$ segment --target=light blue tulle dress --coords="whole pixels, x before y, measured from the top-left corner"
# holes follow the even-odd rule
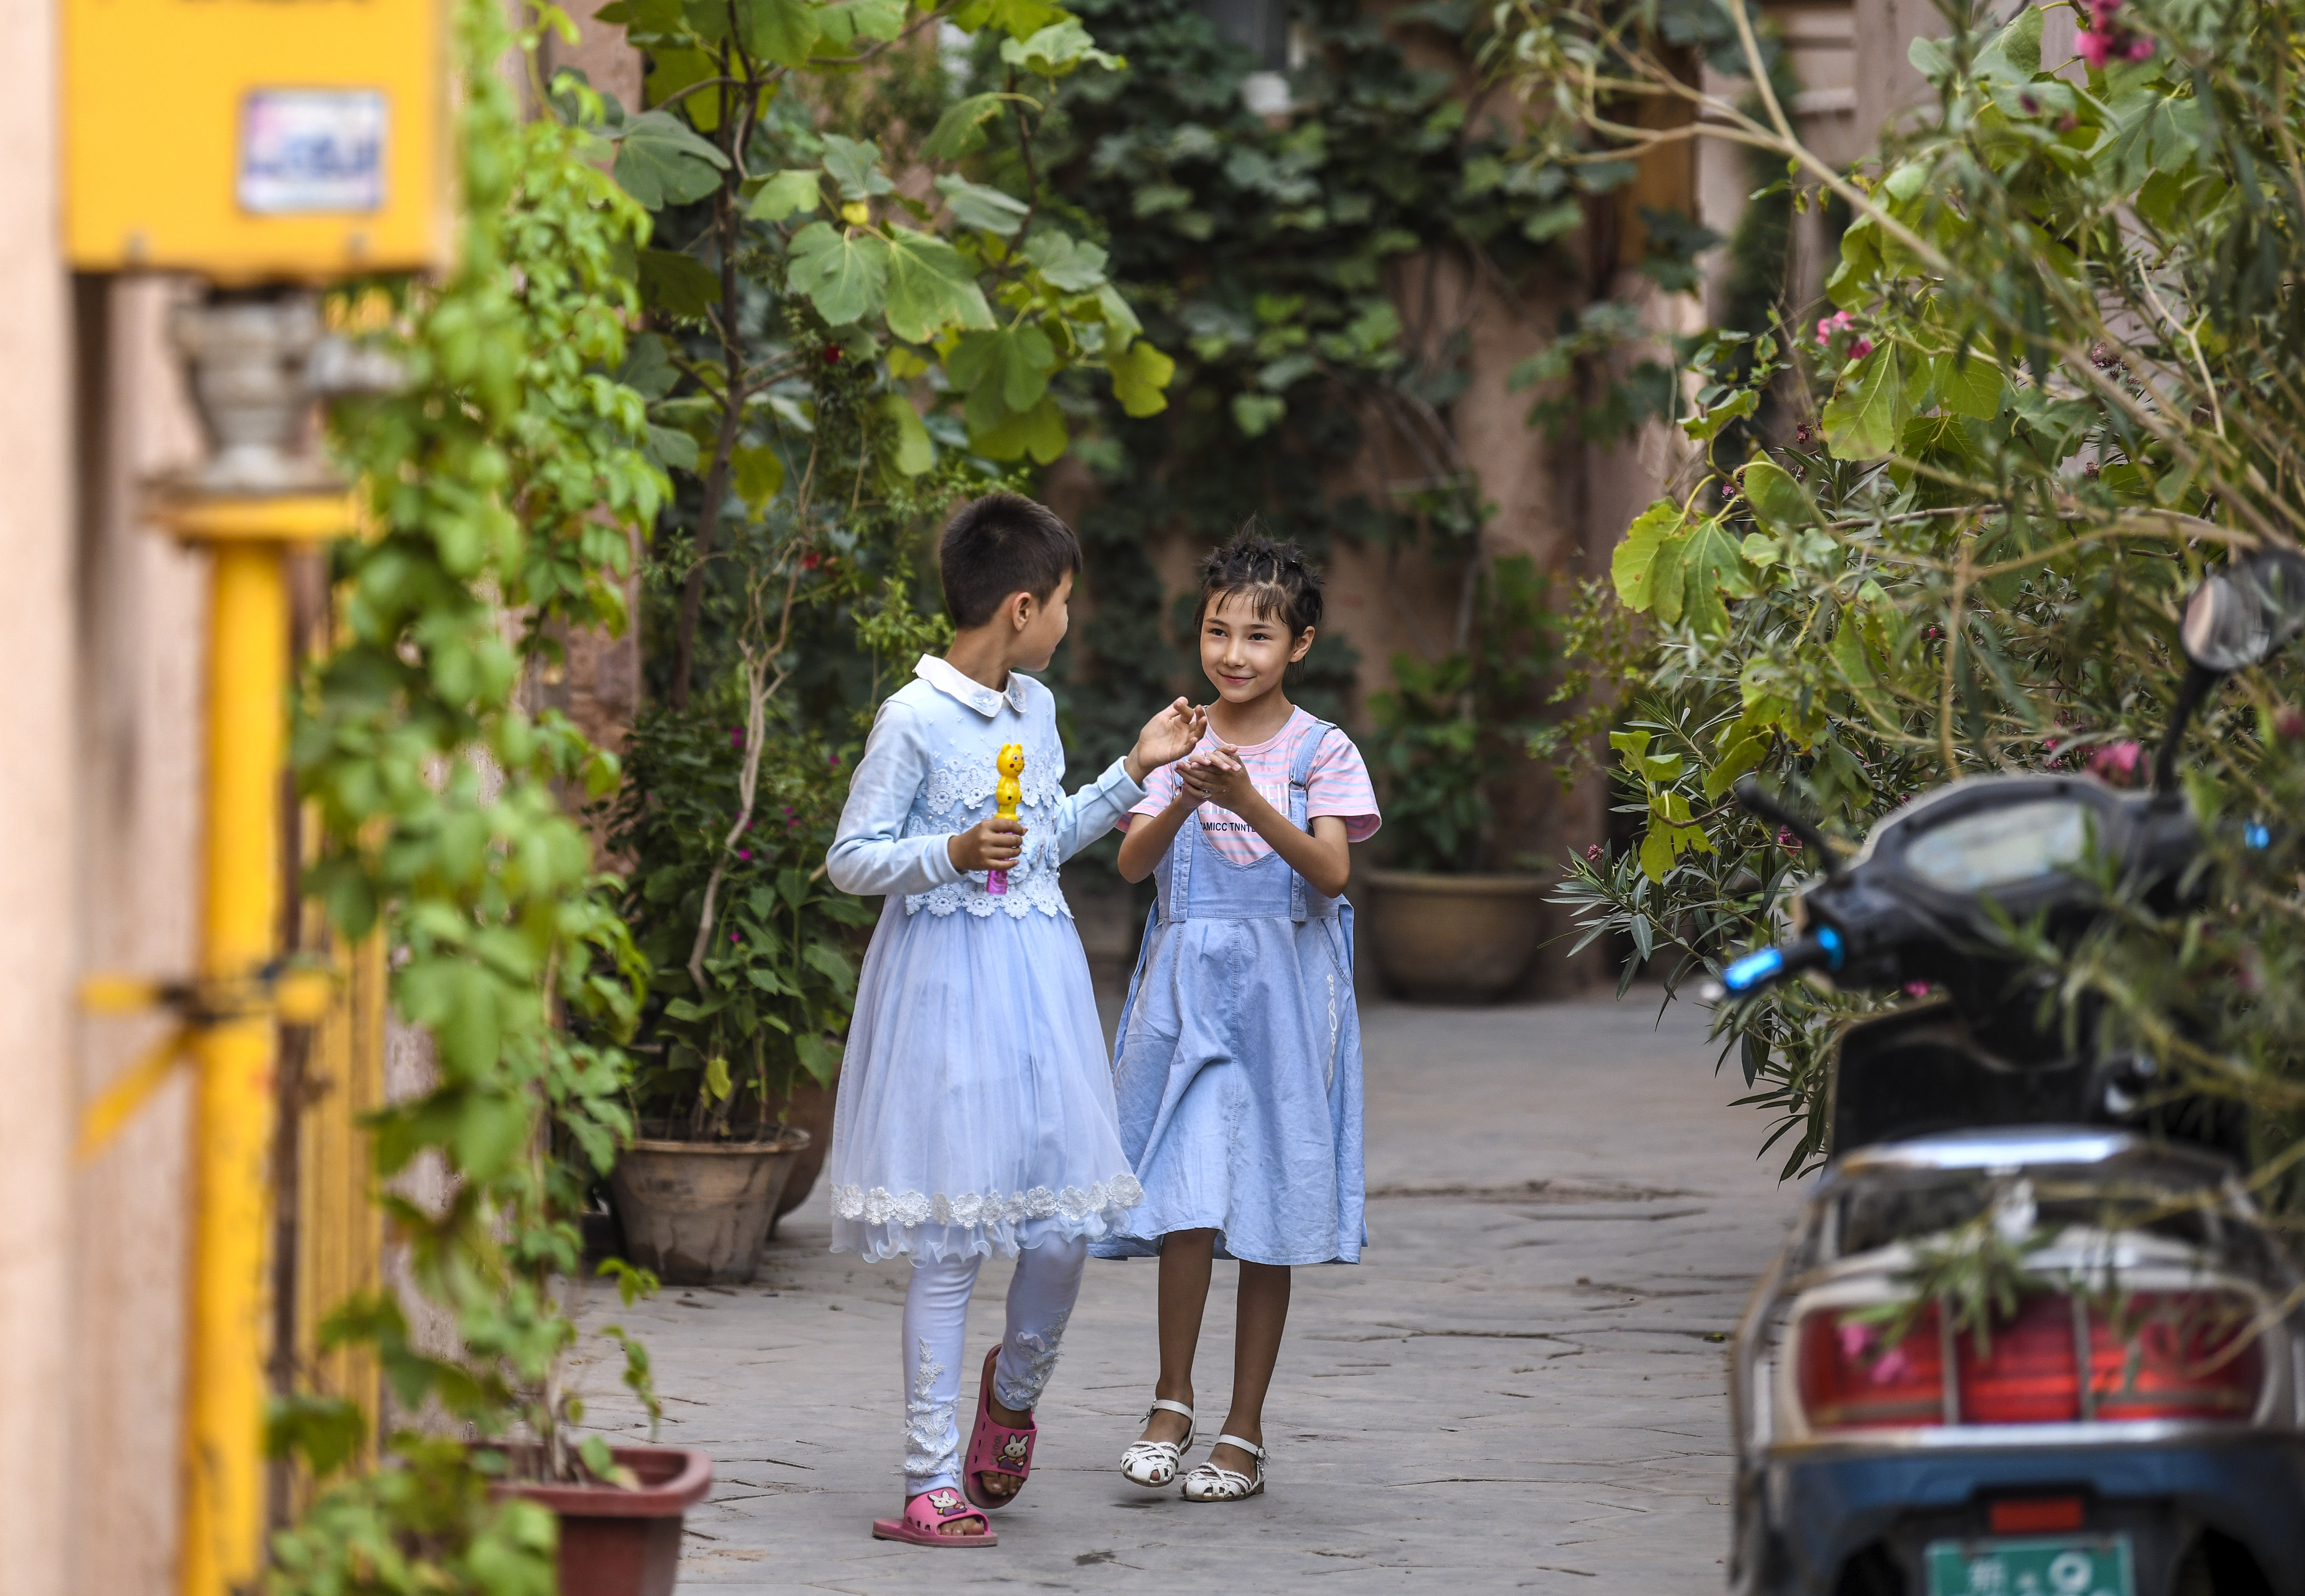
[[[1104,1258],[1152,1255],[1167,1233],[1215,1229],[1219,1255],[1272,1265],[1357,1262],[1365,1237],[1362,1052],[1354,989],[1351,905],[1315,892],[1276,852],[1238,865],[1213,850],[1198,819],[1187,819],[1156,871],[1157,895],[1116,1042],[1114,1076],[1124,1141],[1144,1190],[1141,1203],[1091,1252]],[[1291,764],[1287,811],[1291,825],[1306,827],[1307,777],[1327,724],[1306,717]]]
[[[1092,784],[1067,797],[1051,692],[1013,671],[1005,692],[993,692],[940,659],[923,656],[914,679],[881,706],[826,863],[835,887],[887,899],[864,964],[838,1089],[828,1168],[834,1246],[876,1261],[903,1252],[923,1260],[1015,1252],[1054,1235],[1102,1238],[1141,1194],[1118,1133],[1110,1077],[1086,961],[1059,883],[1060,862],[1104,834],[1144,794],[1118,760]],[[1020,815],[1029,832],[1005,895],[990,894],[984,872],[960,873],[946,852],[946,839],[993,814],[997,751],[1008,742],[1025,748]]]

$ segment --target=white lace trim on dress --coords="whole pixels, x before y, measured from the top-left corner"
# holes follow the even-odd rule
[[[1042,1185],[1015,1193],[962,1193],[957,1196],[913,1191],[897,1193],[880,1187],[835,1184],[831,1193],[832,1210],[838,1218],[908,1228],[931,1224],[967,1227],[1060,1217],[1074,1222],[1136,1206],[1143,1199],[1143,1189],[1133,1175],[1123,1174],[1084,1188],[1068,1186],[1058,1191]]]
[[[982,919],[1001,911],[1018,920],[1034,911],[1051,915],[1070,916],[1069,906],[1060,887],[1059,873],[1053,870],[1011,870],[1006,894],[991,895],[981,876],[970,876],[958,882],[943,884],[925,893],[906,896],[905,903],[907,914],[924,910],[939,918],[963,910]]]

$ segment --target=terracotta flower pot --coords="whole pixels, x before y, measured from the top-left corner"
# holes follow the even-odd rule
[[[1510,874],[1450,875],[1376,870],[1363,875],[1371,891],[1367,929],[1380,970],[1392,990],[1411,999],[1463,1003],[1493,1002],[1510,992],[1525,978],[1543,937],[1543,896],[1552,883],[1544,877]]]
[[[712,1483],[712,1464],[707,1453],[690,1448],[615,1447],[614,1458],[639,1476],[641,1487],[631,1490],[603,1483],[508,1482],[501,1489],[549,1508],[559,1518],[557,1578],[559,1596],[670,1596],[676,1581],[685,1510],[704,1498]]]
[[[750,1142],[699,1142],[639,1139],[621,1154],[609,1180],[630,1261],[652,1270],[669,1284],[741,1284],[753,1278],[762,1244],[795,1160],[812,1140],[804,1130],[783,1128],[770,1140]]]
[[[774,1238],[777,1221],[804,1204],[815,1185],[829,1150],[837,1090],[805,1078],[795,1082],[778,1116],[787,1125],[807,1131],[812,1140],[795,1158],[768,1234]]]

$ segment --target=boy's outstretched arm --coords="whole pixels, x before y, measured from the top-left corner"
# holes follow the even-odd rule
[[[1189,753],[1206,732],[1206,712],[1180,696],[1145,724],[1126,761],[1127,776],[1141,787],[1151,772]]]
[[[1026,855],[1034,856],[1041,848],[1052,848],[1058,860],[1067,859],[1104,835],[1144,794],[1144,782],[1155,768],[1168,764],[1191,750],[1205,728],[1205,713],[1180,699],[1150,720],[1129,754],[1113,763],[1096,782],[1061,800],[1053,823],[1025,842]]]

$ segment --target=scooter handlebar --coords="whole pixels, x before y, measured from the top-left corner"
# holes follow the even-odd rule
[[[1722,980],[1726,994],[1732,998],[1746,997],[1780,981],[1794,978],[1816,968],[1833,972],[1841,968],[1847,952],[1841,937],[1830,927],[1824,927],[1786,944],[1757,949],[1731,962],[1723,971]]]

